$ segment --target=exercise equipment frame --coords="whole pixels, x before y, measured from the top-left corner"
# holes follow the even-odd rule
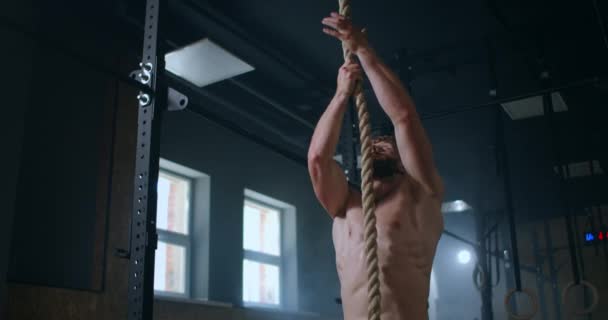
[[[167,6],[167,0],[146,0],[146,11],[141,69],[139,76],[141,82],[153,91],[154,95],[141,91],[137,97],[138,105],[136,157],[135,168],[133,180],[133,205],[132,209],[129,248],[125,255],[129,259],[128,292],[128,320],[152,320],[153,316],[154,282],[154,260],[158,237],[156,230],[156,185],[158,180],[160,123],[162,118],[162,113],[167,109],[167,86],[164,79],[165,69],[163,47],[158,37],[162,30],[163,16]]]

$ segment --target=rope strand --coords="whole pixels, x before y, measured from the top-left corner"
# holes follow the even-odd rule
[[[368,320],[380,320],[380,309],[381,303],[379,273],[377,253],[377,236],[375,210],[375,200],[373,192],[373,170],[371,154],[370,122],[367,107],[367,103],[362,88],[362,83],[359,81],[356,85],[353,94],[359,121],[359,127],[362,157],[362,206],[364,217],[364,226],[365,258],[367,275],[368,299]],[[348,18],[351,16],[350,0],[339,0],[340,14]],[[348,61],[352,59],[352,54],[343,42],[342,44],[344,60]]]

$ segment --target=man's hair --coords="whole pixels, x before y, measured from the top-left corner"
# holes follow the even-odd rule
[[[383,136],[378,136],[372,137],[372,143],[387,142],[391,143],[395,143],[395,137],[392,135],[381,135]]]
[[[393,137],[394,133],[394,129],[391,123],[383,123],[383,124],[375,126],[372,127],[371,134],[373,140],[383,139],[386,137]]]

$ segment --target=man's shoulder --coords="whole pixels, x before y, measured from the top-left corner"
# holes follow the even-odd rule
[[[441,204],[443,197],[443,186],[438,187],[436,192],[429,192],[428,188],[412,177],[406,174],[403,179],[402,184],[407,191],[415,195],[415,200],[435,202]]]

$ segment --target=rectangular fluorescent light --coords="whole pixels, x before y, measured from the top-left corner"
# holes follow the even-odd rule
[[[442,205],[441,211],[444,213],[461,212],[472,209],[465,201],[460,200],[457,200],[449,202],[444,202]]]
[[[603,170],[598,160],[592,160],[591,163],[593,167],[593,172],[589,162],[589,161],[573,163],[568,164],[567,167],[564,164],[562,167],[563,172],[567,174],[566,178],[573,178],[589,176],[594,175],[600,175],[604,174]],[[559,174],[557,166],[554,166],[554,171]]]
[[[511,102],[500,104],[512,120],[518,120],[544,115],[543,100],[543,96],[533,96],[533,97],[517,100]],[[553,108],[554,112],[564,112],[568,110],[567,105],[559,92],[553,92],[551,95],[553,103]]]
[[[165,55],[166,70],[185,80],[190,82],[199,87],[202,87],[252,71],[255,68],[241,60],[229,52],[207,38],[201,40],[187,46],[171,52]]]

